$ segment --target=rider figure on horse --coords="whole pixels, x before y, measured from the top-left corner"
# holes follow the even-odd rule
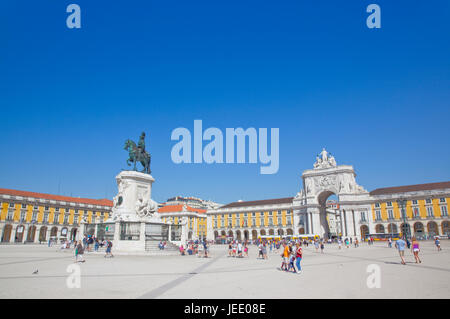
[[[140,154],[145,154],[145,132],[142,132],[142,133],[139,140],[138,145],[138,149]]]

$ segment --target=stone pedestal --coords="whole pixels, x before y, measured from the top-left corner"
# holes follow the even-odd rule
[[[113,241],[113,251],[129,253],[146,253],[146,249],[147,243],[151,244],[161,240],[170,241],[170,229],[169,232],[169,239],[162,239],[166,234],[165,230],[167,226],[158,215],[157,210],[158,206],[156,202],[151,199],[152,185],[155,180],[151,175],[133,171],[123,171],[116,176],[118,188],[118,192],[114,199],[114,208],[113,206],[111,217],[102,224],[109,230],[104,232],[106,237]]]
[[[155,202],[151,200],[152,185],[155,180],[151,175],[132,171],[123,171],[115,177],[116,179],[118,187],[118,193],[114,198],[114,206],[112,210],[113,218],[124,220],[139,221],[143,217],[149,217],[152,209],[156,211],[157,207]]]

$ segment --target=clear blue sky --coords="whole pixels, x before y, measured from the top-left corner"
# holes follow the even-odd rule
[[[29,1],[0,1],[0,187],[94,198],[112,198],[116,192],[115,176],[126,167],[127,154],[123,149],[124,140],[130,138],[136,141],[142,131],[147,132],[147,147],[152,155],[153,198],[160,202],[174,195],[191,195],[224,203],[240,199],[249,200],[294,196],[300,189],[300,177],[303,170],[312,168],[316,155],[324,146],[334,155],[338,163],[353,165],[357,173],[357,182],[369,190],[382,187],[450,180],[450,4],[448,0],[425,1],[335,0],[331,1],[291,0],[273,1],[233,0],[157,1],[49,0]],[[170,140],[171,131],[179,126],[193,130],[193,119],[202,119],[204,127],[280,128],[280,168],[276,175],[259,174],[260,164],[173,164],[169,153],[175,143]],[[66,28],[66,8],[72,2],[81,6],[82,29]],[[381,29],[367,29],[366,6],[375,2],[381,6]]]

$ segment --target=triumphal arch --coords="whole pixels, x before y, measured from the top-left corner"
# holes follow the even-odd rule
[[[302,175],[302,180],[303,188],[294,198],[293,202],[294,220],[296,232],[299,232],[299,228],[304,229],[304,233],[318,235],[322,238],[326,238],[330,237],[330,231],[327,216],[326,201],[333,194],[337,196],[339,204],[339,209],[337,213],[338,225],[338,232],[342,237],[360,236],[359,217],[356,216],[364,212],[367,216],[370,211],[370,201],[369,192],[365,190],[362,186],[358,185],[355,179],[356,175],[352,166],[348,165],[337,165],[335,158],[324,149],[316,158],[313,169],[305,170]]]

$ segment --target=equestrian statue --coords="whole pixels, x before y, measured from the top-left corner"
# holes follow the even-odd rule
[[[134,171],[137,171],[136,166],[137,162],[141,163],[143,167],[142,173],[151,174],[150,165],[151,159],[151,155],[145,151],[145,133],[143,132],[140,137],[139,141],[137,146],[131,139],[126,140],[124,149],[128,151],[129,155],[127,162],[128,166],[131,166],[131,163],[134,163]]]

